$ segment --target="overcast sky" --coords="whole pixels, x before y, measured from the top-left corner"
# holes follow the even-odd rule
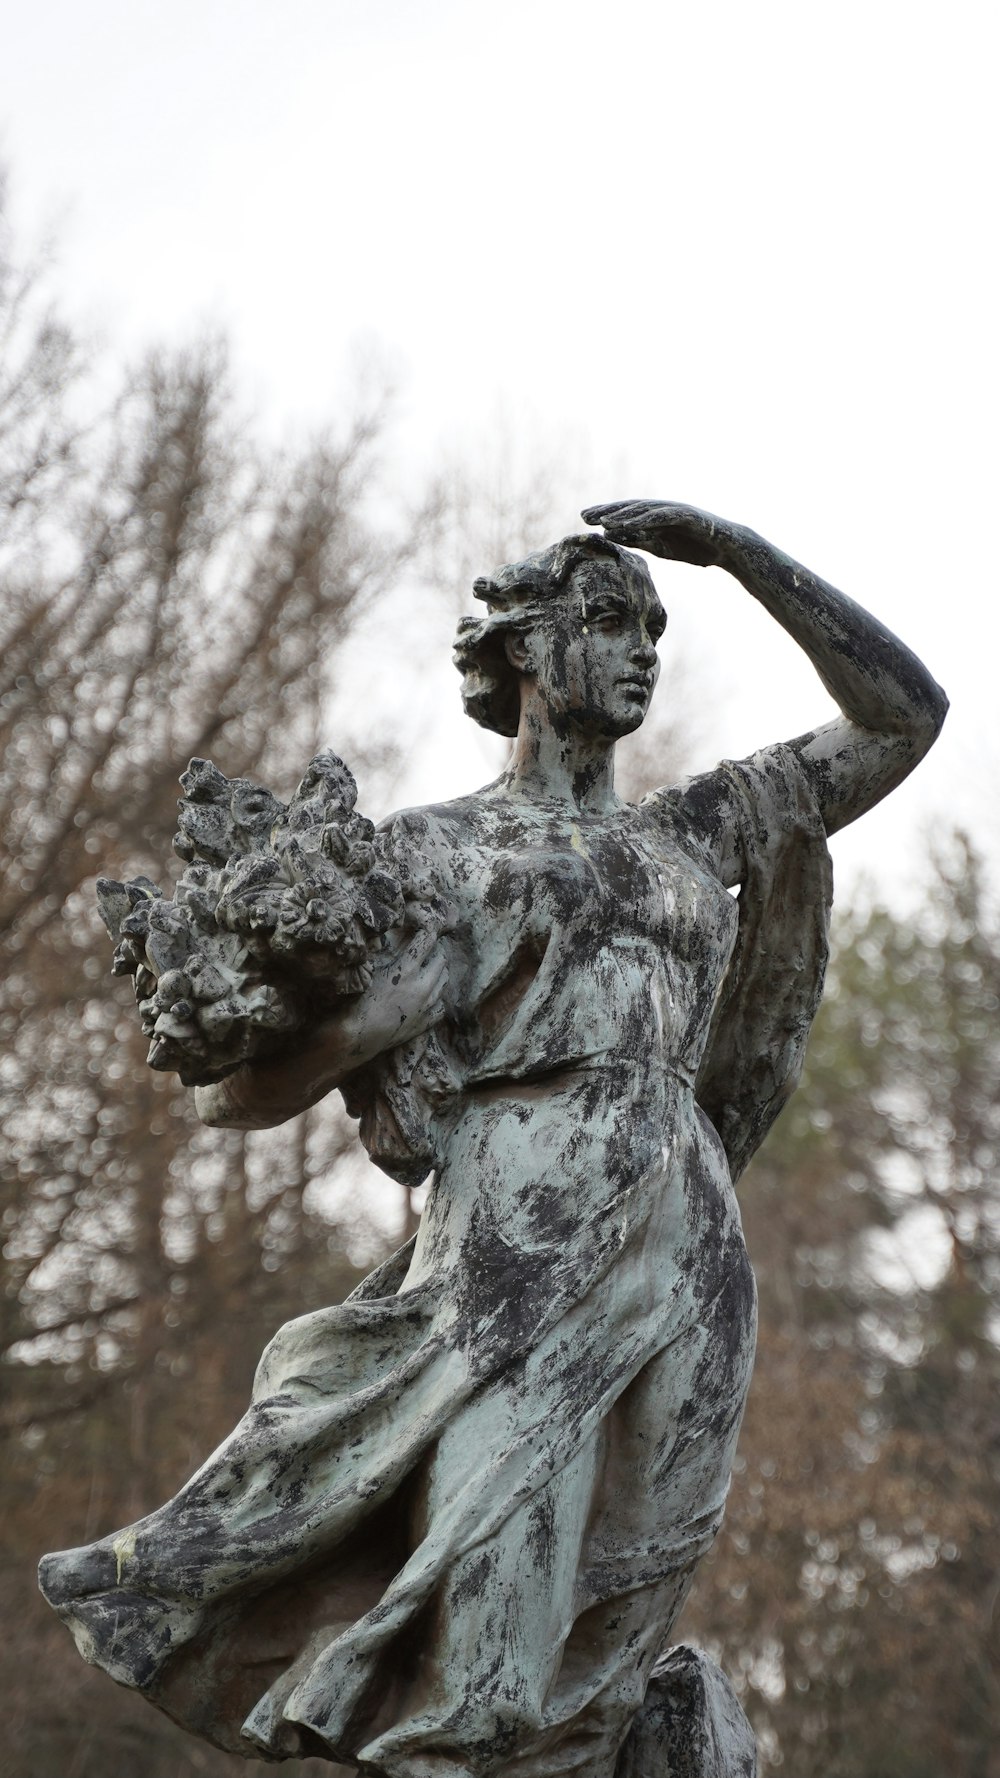
[[[871,607],[921,653],[952,696],[953,712],[937,752],[890,804],[835,843],[843,875],[869,862],[896,888],[914,866],[927,819],[977,821],[997,851],[996,608],[997,370],[995,8],[982,3],[715,3],[409,0],[45,0],[31,9],[7,0],[0,91],[0,149],[12,168],[16,217],[30,231],[54,224],[67,302],[120,352],[220,323],[231,335],[245,388],[277,431],[329,418],[357,351],[377,350],[398,381],[398,457],[415,477],[441,447],[482,440],[500,425],[567,464],[567,506],[557,529],[575,528],[575,507],[634,493],[689,500],[752,525]],[[655,572],[679,641],[707,690],[699,764],[796,732],[829,710],[809,667],[741,590],[722,576],[661,565]],[[435,741],[408,792],[427,799],[475,785],[485,754],[449,696],[433,700]]]

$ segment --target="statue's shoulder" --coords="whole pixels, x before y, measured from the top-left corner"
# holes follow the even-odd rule
[[[394,842],[407,842],[422,849],[441,850],[455,850],[475,841],[483,828],[483,810],[481,793],[474,793],[448,801],[404,808],[386,817],[379,825],[379,832]]]
[[[726,761],[713,769],[650,792],[637,807],[663,838],[682,848],[729,889],[744,880],[746,865],[746,828],[748,809],[741,787]]]
[[[674,836],[706,849],[728,880],[732,870],[745,867],[750,857],[767,853],[792,829],[825,839],[822,818],[811,783],[795,746],[780,742],[764,748],[742,760],[725,760],[713,769],[649,793],[638,806],[650,820],[670,827]]]
[[[720,830],[732,819],[734,792],[732,779],[723,766],[650,790],[637,805],[640,815],[654,825],[666,825],[679,836],[687,836],[691,841],[717,840]]]

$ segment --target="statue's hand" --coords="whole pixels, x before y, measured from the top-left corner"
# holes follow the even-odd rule
[[[641,549],[664,558],[702,566],[728,566],[741,530],[739,526],[688,505],[656,501],[627,501],[587,507],[581,515],[587,524],[602,526],[609,540],[623,546]]]
[[[332,1030],[338,1023],[349,1037],[359,1062],[417,1037],[443,1017],[448,971],[438,934],[432,929],[420,931],[377,958],[371,983],[346,1012],[330,1024]]]
[[[335,1013],[268,1058],[250,1061],[218,1083],[195,1088],[195,1104],[201,1121],[215,1127],[266,1128],[279,1124],[308,1108],[378,1054],[413,1040],[443,1017],[447,967],[435,932],[426,929],[379,955],[370,986]]]

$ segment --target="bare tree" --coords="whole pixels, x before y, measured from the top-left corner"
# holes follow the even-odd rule
[[[96,875],[164,874],[174,822],[177,773],[192,755],[212,755],[230,774],[260,775],[289,791],[324,734],[344,639],[398,571],[404,548],[379,541],[368,515],[382,421],[377,399],[293,457],[265,449],[251,434],[233,396],[220,344],[150,355],[128,379],[111,411],[95,414],[82,351],[46,301],[37,270],[17,264],[0,211],[0,1031],[0,1145],[4,1184],[0,1350],[9,1459],[2,1561],[6,1610],[24,1629],[3,1660],[17,1663],[6,1757],[30,1770],[102,1771],[131,1746],[128,1706],[100,1710],[101,1735],[82,1734],[73,1708],[90,1683],[36,1607],[32,1555],[146,1510],[183,1477],[240,1413],[260,1346],[284,1317],[343,1294],[355,1277],[318,1191],[349,1140],[344,1119],[324,1109],[274,1135],[247,1137],[203,1130],[169,1078],[152,1075],[127,993],[107,980],[108,944],[93,907]],[[26,1651],[51,1674],[44,1721],[33,1717]],[[171,1772],[188,1769],[166,1724],[163,1754]]]

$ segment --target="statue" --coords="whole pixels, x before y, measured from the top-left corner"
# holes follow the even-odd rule
[[[584,512],[595,527],[474,584],[484,614],[462,620],[455,649],[469,715],[515,742],[506,771],[478,794],[394,816],[376,833],[354,808],[354,780],[332,754],[319,757],[289,804],[193,761],[177,844],[189,867],[170,903],[146,883],[102,887],[119,969],[133,974],[154,1065],[178,1068],[210,1125],[272,1126],[340,1088],[372,1158],[398,1180],[434,1178],[418,1235],[339,1305],[288,1323],[265,1350],[246,1417],[173,1500],[118,1535],[42,1560],[42,1587],[86,1656],[208,1741],[250,1757],[320,1756],[394,1778],[584,1773],[590,1778],[747,1778],[757,1769],[749,1727],[724,1677],[696,1651],[669,1647],[671,1628],[722,1517],[755,1345],[755,1293],[732,1185],[792,1090],[822,986],[831,882],[825,839],[894,789],[933,742],[948,706],[914,655],[863,610],[747,529],[683,506],[637,501]],[[627,805],[613,791],[614,743],[642,723],[653,692],[665,611],[635,549],[732,573],[806,652],[843,713],[836,722]]]

